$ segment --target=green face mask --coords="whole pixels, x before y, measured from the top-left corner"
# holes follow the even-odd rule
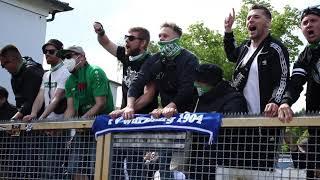
[[[179,44],[179,38],[176,38],[169,41],[159,41],[158,43],[160,47],[160,51],[161,55],[168,58],[173,59],[178,55],[180,54],[181,50],[181,48]]]
[[[213,87],[208,85],[202,85],[196,82],[194,82],[194,85],[196,88],[199,96],[201,96],[206,93],[210,91]]]

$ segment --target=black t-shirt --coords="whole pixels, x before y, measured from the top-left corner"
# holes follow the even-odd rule
[[[122,108],[126,107],[127,103],[127,93],[130,86],[133,80],[137,75],[140,70],[140,69],[143,64],[150,56],[150,55],[145,56],[143,59],[141,59],[133,61],[129,61],[129,57],[125,55],[125,48],[122,46],[118,46],[117,51],[117,58],[123,65],[123,70],[122,89],[122,103],[121,108]],[[157,92],[152,102],[140,110],[135,113],[139,114],[146,114],[150,112],[154,109],[158,107],[157,96]],[[140,93],[139,91],[140,96],[144,94],[142,90]]]

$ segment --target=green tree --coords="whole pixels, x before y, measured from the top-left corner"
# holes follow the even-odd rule
[[[218,65],[225,70],[225,78],[230,79],[232,74],[234,64],[227,61],[226,58],[223,47],[223,36],[216,31],[211,30],[204,26],[202,22],[190,25],[188,29],[188,32],[183,35],[180,41],[180,43],[182,46],[196,54],[200,61],[200,63],[213,63]]]

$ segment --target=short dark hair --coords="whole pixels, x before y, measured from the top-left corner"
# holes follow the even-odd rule
[[[160,26],[160,28],[167,27],[171,28],[173,31],[177,33],[180,38],[182,35],[182,30],[177,24],[173,23],[170,23],[166,22],[164,23]]]
[[[0,86],[0,97],[4,97],[6,100],[8,97],[8,92],[4,87]]]
[[[149,31],[145,28],[141,27],[133,27],[129,29],[129,32],[137,32],[139,33],[139,37],[143,39],[144,40],[146,40],[147,44],[146,42],[146,47],[145,47],[146,49],[150,41],[150,35]]]
[[[0,56],[5,58],[9,56],[14,57],[19,60],[23,59],[22,58],[22,57],[17,47],[11,44],[10,44],[8,45],[7,45],[0,50]]]
[[[315,16],[320,16],[320,5],[318,5],[314,6],[308,7],[302,11],[300,21],[302,21],[304,17],[310,14],[317,15]]]
[[[264,11],[266,17],[270,20],[272,19],[272,16],[270,10],[266,7],[262,5],[255,4],[249,9],[251,10],[260,9]]]

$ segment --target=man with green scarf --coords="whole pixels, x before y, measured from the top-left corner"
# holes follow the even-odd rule
[[[127,107],[132,109],[132,113],[125,113],[123,116],[128,119],[133,118],[134,106],[135,100],[139,97],[139,93],[148,82],[155,81],[157,89],[160,94],[162,108],[154,109],[151,114],[155,117],[160,117],[161,114],[166,117],[170,117],[176,113],[179,112],[191,111],[192,107],[193,98],[196,93],[193,86],[195,69],[198,67],[198,58],[192,53],[179,45],[179,40],[182,34],[182,29],[174,23],[164,23],[161,27],[159,35],[160,43],[159,41],[160,51],[154,55],[144,63],[136,79],[132,83],[128,92],[128,102]]]

